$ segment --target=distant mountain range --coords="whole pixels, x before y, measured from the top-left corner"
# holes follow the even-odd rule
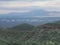
[[[11,27],[24,23],[26,23],[34,25],[44,24],[45,23],[52,22],[60,20],[60,17],[47,17],[43,18],[0,18],[0,27]]]
[[[0,14],[0,18],[24,18],[29,17],[40,16],[44,16],[48,15],[48,12],[44,10],[40,9],[36,9],[34,10],[33,10],[29,12],[16,13],[3,14]]]
[[[60,12],[54,11],[50,12],[40,9],[35,9],[37,10],[33,10],[29,12],[21,13],[16,13],[4,14],[0,14],[0,27],[6,27],[4,28],[8,27],[12,27],[22,23],[27,23],[35,25],[42,24],[46,23],[60,20],[60,17],[49,17],[50,13],[52,15],[59,15],[60,13]],[[42,15],[43,17],[41,17]],[[46,17],[46,16],[47,16],[48,17]],[[45,16],[45,17],[44,17],[44,16]]]
[[[53,16],[51,15],[56,16],[60,15],[60,11],[48,11],[41,9],[36,9],[29,12],[25,12],[15,13],[4,14],[0,14],[0,18],[25,18],[29,17],[27,18],[31,17],[34,18],[32,17],[36,17],[36,16],[41,18],[41,16],[46,16],[44,17],[48,16],[49,18],[50,15]]]

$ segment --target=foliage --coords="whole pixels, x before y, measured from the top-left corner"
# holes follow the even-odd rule
[[[16,26],[10,29],[7,29],[3,30],[5,29],[0,29],[0,45],[60,45],[60,29],[58,28],[53,28],[55,29],[51,28],[46,27],[48,28],[42,28],[44,25],[48,25],[53,26],[49,24],[51,23],[46,23],[48,24],[44,24],[43,26],[39,26],[35,27],[29,24],[22,24],[18,26]],[[56,25],[52,23],[54,26],[60,26],[60,25],[57,25],[56,23]],[[26,32],[25,30],[26,28]],[[22,27],[22,28],[21,29],[21,27]],[[15,28],[15,29],[14,30],[14,28]],[[31,28],[32,28],[32,29],[31,30]],[[22,31],[21,32],[21,30],[22,30]],[[30,31],[29,32],[29,30],[30,30]]]

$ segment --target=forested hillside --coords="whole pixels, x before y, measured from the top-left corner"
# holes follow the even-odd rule
[[[58,22],[47,23],[42,25],[40,23],[38,26],[34,26],[29,24],[23,23],[25,24],[21,24],[11,28],[6,29],[2,29],[1,27],[0,32],[0,45],[60,45],[60,21],[56,21]]]

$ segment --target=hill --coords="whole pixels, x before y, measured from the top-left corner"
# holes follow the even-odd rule
[[[11,28],[11,30],[22,30],[20,31],[25,30],[33,30],[34,28],[34,26],[30,24],[24,23],[19,25],[18,25]]]
[[[41,28],[45,29],[44,28],[54,29],[59,28],[60,30],[60,21],[56,21],[58,22],[47,23],[36,27]]]
[[[29,33],[28,32],[28,36],[27,34],[23,39],[25,42],[27,39],[27,42],[33,42],[34,44],[34,41],[36,45],[60,45],[60,35],[59,37],[60,33],[60,27],[59,29],[60,25],[60,22],[57,23],[55,22],[51,23],[47,23],[43,25],[37,26],[34,31],[33,31]],[[46,25],[46,26],[45,27],[45,25]]]
[[[0,39],[1,37],[0,41],[1,39],[5,45],[5,43],[8,45],[60,45],[60,27],[59,29],[60,25],[60,21],[56,21],[58,22],[47,23],[42,25],[39,25],[35,27],[29,24],[23,23],[25,24],[18,25],[14,27],[12,28],[14,29],[8,30],[10,29],[6,30],[2,30],[1,28],[0,33]],[[27,30],[32,30],[30,31]],[[32,29],[32,27],[33,27],[33,28]],[[52,27],[54,28],[51,28]],[[22,30],[22,31],[21,32],[21,30]],[[25,30],[26,30],[26,31],[25,32]],[[3,45],[3,44],[2,43],[2,45]]]

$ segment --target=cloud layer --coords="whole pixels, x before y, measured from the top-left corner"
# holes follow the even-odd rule
[[[47,1],[45,0],[0,0],[1,1]]]
[[[37,8],[43,9],[47,11],[60,11],[60,0],[0,0],[0,14],[6,14],[16,12],[21,13],[24,12],[22,13],[26,12],[29,12]],[[58,14],[58,16],[59,16],[59,15]]]
[[[29,2],[31,1],[27,2],[28,0],[24,1],[7,1],[9,2],[5,1],[0,1],[0,7],[10,8],[14,8],[25,7],[30,7],[28,6],[32,7],[33,6],[46,8],[60,8],[60,0],[51,0],[43,1],[39,1]],[[34,0],[32,0],[32,1],[33,1]]]

